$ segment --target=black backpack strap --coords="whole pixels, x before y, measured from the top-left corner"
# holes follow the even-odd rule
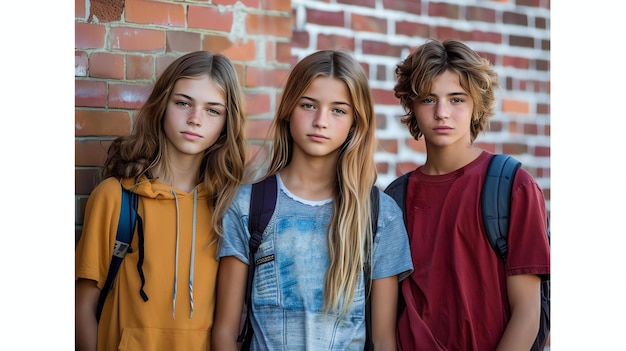
[[[99,322],[104,303],[108,294],[112,287],[117,273],[123,259],[127,252],[132,252],[130,245],[134,233],[136,221],[141,218],[137,215],[138,195],[121,187],[122,191],[120,215],[113,252],[108,273],[107,278],[99,296],[96,313],[96,317]]]
[[[371,318],[371,285],[372,283],[370,274],[371,270],[371,262],[368,260],[364,266],[364,276],[366,304],[365,306],[366,320],[366,341],[364,350],[373,350]],[[379,205],[379,189],[374,185],[371,189],[370,197],[371,205],[372,240],[372,246],[376,236],[378,223]]]
[[[406,196],[408,181],[408,179],[412,171],[410,171],[396,179],[391,183],[387,187],[384,192],[392,197],[396,202],[401,209],[402,209],[404,222],[406,224],[407,220],[406,215]]]
[[[509,223],[511,194],[514,177],[522,163],[510,156],[501,154],[495,154],[490,161],[482,190],[481,198],[482,204],[482,216],[486,231],[490,244],[499,256],[505,259],[508,251],[507,242]]]
[[[251,306],[251,293],[255,267],[254,256],[262,240],[263,234],[273,214],[275,208],[277,196],[277,183],[276,176],[274,175],[252,185],[248,225],[250,234],[249,249],[249,261],[245,300],[247,311],[242,331],[237,340],[239,342],[243,342],[241,350],[248,350],[251,342],[253,331],[250,324]]]

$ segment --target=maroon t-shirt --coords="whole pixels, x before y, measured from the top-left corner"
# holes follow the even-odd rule
[[[491,154],[484,151],[479,157],[464,167],[451,173],[436,176],[423,174],[419,168],[409,177],[407,192],[407,227],[415,271],[401,283],[406,306],[398,321],[398,345],[401,350],[481,350],[494,350],[500,340],[510,316],[505,280],[507,276],[522,274],[550,275],[550,251],[546,233],[545,201],[540,188],[529,173],[521,167],[517,172],[513,185],[507,260],[506,265],[490,246],[483,226],[480,195]]]

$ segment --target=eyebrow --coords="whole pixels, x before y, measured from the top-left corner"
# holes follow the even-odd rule
[[[196,101],[193,98],[183,93],[175,93],[172,95],[182,97],[192,101]],[[223,103],[217,102],[205,102],[205,104],[215,106],[215,105],[224,107],[225,109],[226,107]]]
[[[339,105],[345,105],[349,107],[352,107],[349,103],[341,101],[334,101],[330,103],[332,104]],[[309,100],[313,102],[317,102],[319,101],[315,99],[307,96],[302,96],[301,99],[305,99]]]

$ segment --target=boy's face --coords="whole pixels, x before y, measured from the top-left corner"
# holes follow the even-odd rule
[[[434,80],[430,94],[424,98],[413,101],[413,110],[416,116],[419,128],[423,135],[427,144],[431,147],[444,147],[455,146],[466,147],[471,145],[471,137],[470,126],[474,104],[472,99],[466,91],[461,87],[458,74],[447,70]]]

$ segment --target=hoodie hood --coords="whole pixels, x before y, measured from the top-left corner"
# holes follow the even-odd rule
[[[188,216],[182,219],[180,212],[179,201],[193,196],[193,212],[191,217],[192,223],[192,241],[189,265],[189,271],[190,317],[191,319],[194,311],[193,294],[193,287],[195,260],[197,205],[198,201],[207,201],[207,194],[202,183],[197,185],[191,192],[187,193],[165,184],[156,179],[150,180],[143,175],[136,184],[133,178],[127,178],[122,180],[122,186],[142,197],[152,199],[171,200],[175,200],[176,229],[175,266],[173,279],[172,314],[172,318],[175,319],[177,291],[179,258],[180,228],[180,220],[188,220]],[[139,245],[139,259],[138,270],[142,283],[140,293],[145,302],[149,299],[144,290],[145,280],[141,264],[143,261],[143,230],[140,217],[138,214],[139,221],[138,225]]]

